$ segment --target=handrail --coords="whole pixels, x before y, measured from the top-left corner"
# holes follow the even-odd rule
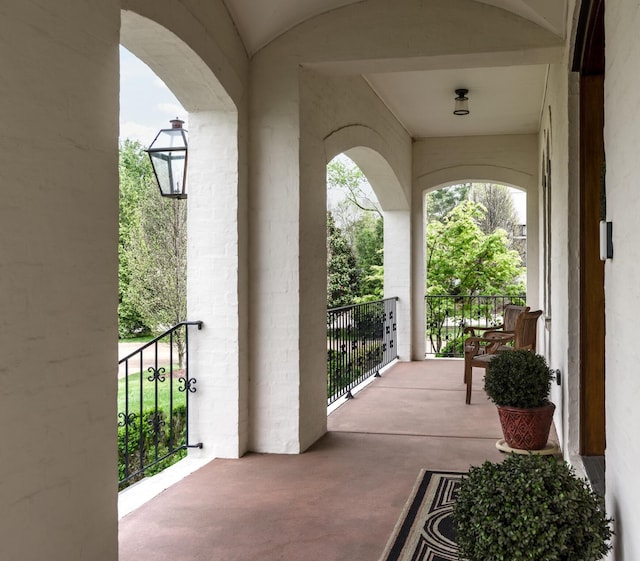
[[[178,323],[168,330],[151,340],[128,355],[119,360],[117,364],[121,364],[152,345],[160,341],[171,333],[175,331],[182,326],[186,326],[197,325],[199,330],[201,330],[203,326],[203,321],[184,321]]]
[[[463,348],[464,328],[469,326],[482,327],[491,327],[502,323],[502,315],[505,306],[509,304],[524,305],[526,301],[526,294],[514,295],[425,295],[426,329],[426,341],[427,345],[425,356],[460,358],[464,355]]]
[[[196,392],[196,379],[191,377],[189,371],[189,326],[197,326],[200,331],[203,326],[203,321],[182,321],[119,360],[119,380],[118,410],[118,434],[119,484],[121,489],[149,474],[161,471],[185,455],[188,448],[202,448],[202,443],[191,444],[189,438],[189,413],[190,395]],[[168,357],[161,357],[160,345],[166,338],[169,349]],[[174,368],[174,345],[178,345],[178,372]],[[130,369],[130,361],[135,366]]]
[[[359,384],[371,376],[378,376],[381,369],[397,358],[397,323],[396,308],[397,296],[382,300],[327,309],[327,384],[328,406],[342,397],[353,398],[352,390]]]

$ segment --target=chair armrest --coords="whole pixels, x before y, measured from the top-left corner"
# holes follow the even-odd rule
[[[491,340],[491,341],[500,340],[507,342],[511,340],[515,339],[515,332],[511,331],[488,331],[483,335],[482,339]]]
[[[483,337],[470,337],[464,340],[464,349],[465,357],[471,357],[476,355],[480,352],[481,348],[485,354],[495,354],[500,346],[515,339],[515,334],[506,332],[487,331]]]
[[[470,333],[472,337],[473,335],[475,338],[475,332],[478,331],[486,331],[501,330],[504,326],[503,324],[495,326],[487,327],[468,326],[463,329],[463,334]]]

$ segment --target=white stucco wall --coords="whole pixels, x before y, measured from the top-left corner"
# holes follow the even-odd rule
[[[527,193],[527,303],[533,310],[539,307],[537,265],[539,261],[538,194],[537,175],[537,135],[505,135],[501,136],[451,137],[422,139],[415,142],[413,152],[413,168],[414,182],[412,211],[413,231],[412,251],[413,255],[413,321],[414,325],[413,360],[422,360],[425,355],[424,323],[425,319],[425,252],[424,199],[425,193],[439,186],[468,181],[492,181],[520,188]]]
[[[325,164],[338,154],[344,152],[355,161],[366,176],[373,188],[383,210],[385,225],[384,261],[385,279],[385,297],[397,297],[398,331],[398,355],[401,360],[409,360],[411,339],[410,244],[411,231],[409,217],[411,158],[411,138],[362,77],[332,76],[306,69],[301,78],[301,109],[304,138],[308,135],[320,141],[321,145],[313,151],[301,151],[301,158],[322,158]],[[326,192],[326,172],[320,169],[318,175],[304,180],[304,186],[314,183],[314,190]],[[323,292],[326,284],[326,267],[312,280],[317,286],[312,289],[314,293]],[[326,206],[308,207],[311,212],[318,213],[325,210]],[[325,238],[326,230],[318,230],[317,235]]]
[[[0,16],[0,98],[6,110],[0,153],[4,202],[0,204],[0,268],[0,337],[3,349],[0,370],[0,422],[3,438],[3,452],[0,464],[0,559],[25,561],[84,559],[117,560],[117,486],[116,421],[118,178],[117,159],[119,66],[118,59],[119,8],[115,1],[86,2],[74,1],[58,4],[55,11],[43,3],[11,3]]]
[[[640,14],[636,2],[624,2],[606,3],[605,19],[606,53],[605,88],[605,146],[607,162],[606,182],[607,196],[607,219],[613,222],[614,257],[605,266],[606,333],[606,477],[608,509],[616,520],[615,559],[620,561],[640,558],[640,509],[640,482],[637,476],[637,463],[640,456],[640,443],[634,429],[640,425],[640,410],[637,397],[640,393],[640,379],[637,374],[640,357],[636,329],[640,306],[636,293],[640,278],[640,254],[637,241],[639,233],[640,198],[637,186],[640,175],[640,161],[637,155],[640,144],[640,116],[637,111],[639,79],[637,69],[640,65]]]
[[[577,76],[570,76],[568,54],[562,62],[549,66],[546,91],[543,106],[538,148],[540,161],[539,168],[543,166],[543,157],[548,147],[551,160],[550,190],[551,196],[550,239],[551,263],[551,288],[549,296],[549,309],[545,309],[544,288],[545,281],[543,215],[544,209],[542,176],[539,176],[540,244],[539,293],[543,314],[539,334],[539,351],[545,355],[551,368],[561,370],[562,385],[552,384],[551,400],[556,404],[554,421],[561,447],[568,459],[579,453],[579,393],[580,389],[579,352],[579,203],[579,138],[578,91]],[[574,83],[571,98],[569,94],[569,78]]]

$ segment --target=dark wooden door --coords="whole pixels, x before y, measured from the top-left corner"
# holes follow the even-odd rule
[[[583,1],[581,17],[581,33],[575,51],[580,58],[576,70],[580,70],[580,288],[581,406],[581,454],[587,456],[600,456],[604,454],[605,444],[605,314],[604,265],[599,256],[599,224],[603,213],[604,193],[604,168],[605,156],[603,132],[604,126],[604,2],[600,0]]]
[[[603,455],[605,444],[605,401],[605,332],[604,265],[599,256],[599,223],[601,215],[601,180],[604,162],[603,123],[603,89],[604,75],[581,76],[581,230],[580,234],[581,288],[580,294],[581,326],[581,454],[586,455]]]

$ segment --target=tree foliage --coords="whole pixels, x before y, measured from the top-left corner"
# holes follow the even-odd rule
[[[132,233],[132,242],[126,252],[131,276],[128,289],[128,296],[147,324],[156,332],[161,332],[186,319],[186,264],[187,232],[186,227],[187,211],[185,199],[166,199],[156,193],[140,202],[140,217],[136,227]],[[177,345],[181,366],[183,351],[183,342],[181,337],[177,337]]]
[[[339,228],[335,227],[335,222],[332,213],[327,211],[327,307],[332,308],[345,306],[353,303],[359,294],[360,288],[360,276],[357,268],[355,255],[346,238]]]
[[[505,231],[501,229],[486,235],[479,225],[486,211],[482,205],[467,200],[449,212],[442,222],[432,222],[427,225],[427,281],[426,294],[435,296],[450,295],[454,298],[427,299],[427,314],[429,318],[427,333],[434,351],[439,354],[447,337],[454,349],[459,343],[458,339],[462,336],[463,317],[480,316],[484,314],[482,299],[473,300],[475,310],[467,310],[467,315],[463,316],[464,297],[483,295],[520,296],[525,290],[523,279],[525,270],[522,266],[518,252],[508,249],[508,239]]]
[[[330,191],[338,192],[342,199],[336,204],[332,204],[329,200],[334,228],[342,233],[355,257],[355,266],[359,280],[359,290],[353,294],[353,298],[349,303],[377,300],[383,297],[384,274],[383,269],[383,221],[381,209],[362,171],[347,157],[333,159],[327,166],[327,186]],[[328,283],[331,288],[332,279],[328,278]]]
[[[522,280],[524,273],[519,254],[515,251],[508,249],[508,238],[505,230],[499,229],[486,235],[479,226],[484,217],[485,209],[480,205],[471,201],[466,201],[451,210],[442,222],[432,222],[427,225],[427,294],[475,295],[480,294],[492,294],[509,295],[522,293],[524,286]]]
[[[119,330],[119,337],[128,337],[138,335],[145,335],[150,333],[150,329],[134,303],[130,300],[128,289],[132,273],[129,264],[128,249],[132,243],[132,234],[137,229],[140,216],[140,205],[143,200],[154,195],[155,184],[151,167],[147,156],[142,146],[139,142],[127,139],[121,144],[119,152],[119,255],[119,304],[118,308]]]
[[[366,213],[355,223],[355,251],[357,266],[359,270],[361,279],[361,287],[358,302],[378,300],[383,297],[384,283],[383,263],[384,259],[383,248],[384,242],[383,219],[379,216]]]
[[[509,236],[513,236],[516,230],[518,220],[511,195],[506,186],[487,183],[482,183],[478,184],[474,184],[469,196],[470,200],[482,204],[485,209],[484,215],[478,224],[481,229],[485,234],[489,234],[500,228],[506,231]]]
[[[337,190],[344,195],[349,204],[345,207],[351,210],[358,209],[363,212],[372,212],[382,216],[381,210],[377,200],[373,195],[369,186],[366,178],[358,166],[354,164],[351,160],[345,157],[341,158],[339,157],[333,159],[327,166],[327,186],[329,190]]]
[[[465,183],[441,188],[427,194],[426,198],[427,222],[442,221],[448,213],[452,211],[458,204],[467,199],[471,188],[471,183]]]
[[[120,285],[119,328],[121,336],[137,334],[142,330],[153,333],[159,333],[186,319],[186,283],[187,213],[186,200],[167,199],[160,196],[147,155],[140,143],[126,140],[120,148],[120,258],[119,275]],[[184,353],[184,341],[180,334],[175,337],[180,366]]]
[[[509,248],[518,251],[523,262],[526,263],[526,240],[521,235],[520,226],[510,190],[506,186],[488,183],[474,183],[469,194],[470,199],[483,205],[486,210],[484,218],[478,223],[484,233],[489,234],[499,228],[503,229],[507,234],[509,242]]]

